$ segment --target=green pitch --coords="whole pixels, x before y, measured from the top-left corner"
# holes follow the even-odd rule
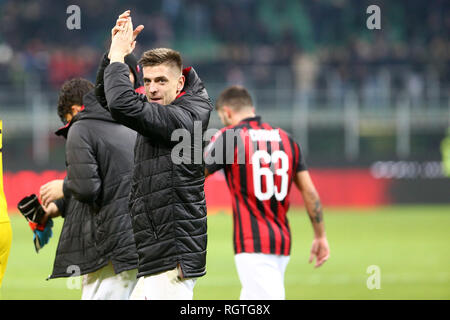
[[[293,239],[291,260],[287,268],[285,282],[287,299],[450,299],[450,206],[394,206],[375,209],[337,209],[325,208],[325,222],[331,250],[331,257],[320,269],[315,269],[308,261],[312,232],[309,221],[304,210],[292,210],[289,214]],[[3,299],[79,299],[81,294],[80,289],[68,289],[67,279],[45,280],[52,270],[54,255],[62,224],[62,219],[55,219],[54,235],[49,244],[37,255],[32,244],[32,235],[24,218],[16,214],[11,216],[13,232],[13,241],[9,261],[1,291]],[[234,263],[232,247],[232,233],[231,216],[224,214],[217,214],[208,219],[208,237],[207,275],[198,280],[194,292],[194,299],[239,299],[240,286]],[[370,290],[367,285],[368,279],[374,280],[375,273],[367,273],[369,266],[377,266],[379,271],[379,289],[374,288]],[[373,280],[368,284],[377,284]],[[72,281],[69,285],[77,284]]]

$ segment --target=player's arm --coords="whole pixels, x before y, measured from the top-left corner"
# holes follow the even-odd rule
[[[295,177],[295,183],[301,193],[304,200],[306,209],[308,214],[311,221],[314,232],[316,238],[326,237],[324,224],[323,221],[323,212],[321,203],[319,195],[312,181],[308,171],[304,170],[297,173]]]
[[[97,71],[95,86],[95,92],[96,98],[100,105],[109,111],[105,94],[104,85],[104,72],[106,68],[110,63],[110,52],[108,49],[103,55],[100,61],[99,67]],[[130,10],[126,10],[125,12],[120,15],[116,21],[116,25],[114,27],[111,31],[112,39],[116,33],[117,33],[127,20],[130,15]],[[133,40],[135,40],[138,34],[142,31],[144,26],[140,25],[136,29],[133,34]]]
[[[323,218],[323,210],[319,195],[315,187],[307,170],[303,170],[296,173],[294,181],[301,193],[304,201],[307,212],[311,221],[314,232],[314,237],[309,260],[310,264],[316,256],[316,262],[315,267],[320,267],[329,257],[329,245],[326,236]]]
[[[172,133],[177,129],[184,129],[193,134],[195,121],[200,121],[205,125],[212,107],[202,83],[193,69],[186,70],[184,87],[185,95],[181,98],[165,106],[149,102],[146,98],[135,92],[129,80],[129,68],[124,62],[124,57],[133,51],[135,42],[131,18],[130,18],[113,37],[110,49],[110,65],[105,69],[104,78],[104,88],[108,106],[114,119],[118,122],[132,129],[145,136],[157,136],[168,142],[172,142]]]
[[[109,109],[113,118],[118,122],[145,136],[157,136],[161,139],[168,142],[173,142],[172,138],[172,134],[175,130],[180,129],[186,130],[193,135],[196,120],[205,125],[212,107],[210,102],[207,98],[203,85],[198,83],[201,81],[193,69],[185,73],[186,80],[183,91],[187,93],[167,105],[149,102],[145,96],[135,92],[134,88],[129,80],[129,68],[125,63],[115,62],[111,60],[111,64],[106,68],[104,77],[105,93]]]

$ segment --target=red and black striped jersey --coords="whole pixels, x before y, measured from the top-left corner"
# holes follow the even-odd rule
[[[243,120],[237,125],[224,128],[216,133],[205,150],[205,165],[210,174],[223,168],[232,199],[234,234],[234,247],[235,253],[261,253],[283,255],[289,255],[291,246],[291,236],[289,223],[286,215],[289,207],[289,194],[295,174],[300,171],[307,170],[300,146],[283,130],[262,122],[260,116]]]

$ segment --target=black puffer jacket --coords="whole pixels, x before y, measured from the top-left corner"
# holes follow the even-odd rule
[[[203,276],[206,272],[207,225],[204,186],[204,165],[202,155],[202,144],[195,150],[194,145],[188,148],[191,152],[182,153],[185,163],[175,164],[171,156],[172,149],[179,142],[170,140],[175,129],[186,129],[194,142],[194,122],[197,121],[196,134],[202,136],[208,125],[212,104],[201,80],[192,68],[185,69],[186,84],[184,90],[172,104],[165,106],[148,102],[145,96],[135,93],[128,78],[128,68],[124,63],[114,62],[105,69],[105,90],[108,106],[114,119],[138,132],[135,148],[135,162],[130,199],[130,205],[137,249],[139,254],[138,277],[174,269],[179,263],[184,277],[188,278]],[[200,154],[200,164],[194,164],[195,153]]]
[[[100,105],[106,109],[108,108],[106,98],[104,91],[104,72],[106,68],[110,63],[110,59],[108,57],[109,51],[106,51],[103,55],[100,61],[99,67],[97,71],[95,87],[95,93],[97,100],[100,104]],[[136,58],[133,54],[128,54],[124,59],[125,63],[129,66],[130,71],[134,74],[134,88],[136,92],[141,93],[145,93],[143,82],[143,77],[140,66]]]
[[[55,201],[64,219],[64,221],[56,252],[52,274],[48,279],[63,277],[82,275],[96,271],[105,265],[106,258],[99,256],[95,246],[95,236],[94,213],[91,206],[78,201],[69,194],[65,198]]]
[[[82,216],[77,212],[78,220],[67,216],[63,232],[67,230],[67,234],[62,233],[60,241],[67,243],[65,247],[58,247],[57,255],[78,250],[78,260],[76,255],[71,257],[71,262],[94,260],[97,270],[111,261],[116,273],[136,268],[138,259],[128,206],[128,198],[131,186],[131,176],[133,164],[133,149],[136,139],[136,133],[128,128],[119,124],[113,120],[110,114],[98,104],[93,91],[83,96],[84,110],[78,113],[71,121],[67,134],[66,151],[67,176],[64,182],[64,192],[66,199],[70,194],[78,201],[89,206],[91,212],[87,212],[84,206],[79,209],[88,216]],[[74,244],[67,240],[68,236],[74,237]],[[73,212],[77,210],[72,208],[66,211]],[[67,222],[71,221],[70,225],[66,226]],[[87,234],[86,238],[80,235]]]

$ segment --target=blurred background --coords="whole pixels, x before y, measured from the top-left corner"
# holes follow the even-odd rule
[[[266,119],[290,132],[302,146],[310,167],[353,168],[357,167],[370,168],[373,177],[399,180],[410,179],[442,180],[440,144],[450,123],[449,2],[444,0],[424,1],[289,0],[278,2],[269,0],[215,1],[192,0],[136,1],[5,1],[0,1],[0,116],[4,120],[5,142],[4,162],[6,171],[64,169],[64,141],[52,133],[61,124],[56,114],[57,91],[65,80],[79,76],[95,81],[95,73],[102,53],[109,47],[110,31],[118,14],[129,8],[132,12],[135,24],[145,24],[145,30],[138,38],[137,56],[147,49],[161,46],[175,48],[183,54],[185,64],[195,66],[206,85],[213,101],[227,85],[241,84],[249,88],[256,102],[258,112]],[[365,10],[372,4],[379,5],[381,12],[381,30],[369,30],[365,23],[370,16]],[[81,29],[69,30],[65,23],[70,16],[65,10],[72,4],[78,5],[81,13]],[[450,200],[447,194],[431,194],[432,200]],[[217,115],[213,114],[210,127],[221,128]],[[393,190],[402,201],[406,201],[400,191]]]
[[[450,1],[399,0],[395,1],[357,0],[246,0],[236,1],[178,0],[128,1],[114,0],[92,1],[42,1],[0,0],[0,115],[4,128],[3,156],[6,195],[11,211],[25,192],[37,192],[39,185],[51,179],[65,176],[64,140],[53,133],[61,124],[56,112],[58,90],[64,81],[73,77],[85,77],[93,82],[102,53],[109,47],[110,33],[118,14],[130,8],[134,25],[142,24],[146,27],[139,37],[135,53],[138,57],[145,50],[156,47],[170,47],[182,52],[185,65],[193,65],[204,82],[213,102],[226,86],[239,83],[249,89],[263,118],[291,133],[302,147],[308,165],[326,207],[366,208],[374,209],[392,205],[450,204],[450,179],[446,176],[443,143],[450,125]],[[230,208],[224,178],[217,177],[207,182],[208,208]],[[448,252],[449,205],[418,207],[406,211],[435,212],[438,226],[448,228],[437,241],[446,243],[444,252]],[[81,11],[81,29],[69,30],[66,25],[68,5],[78,5]],[[374,4],[380,7],[381,30],[368,30],[366,23],[371,14],[366,12],[367,7]],[[443,286],[443,296],[449,298],[450,276],[445,272],[437,278]],[[210,128],[222,128],[215,111],[211,117]],[[450,267],[449,254],[434,261]],[[294,190],[293,205],[302,205],[301,197]]]

